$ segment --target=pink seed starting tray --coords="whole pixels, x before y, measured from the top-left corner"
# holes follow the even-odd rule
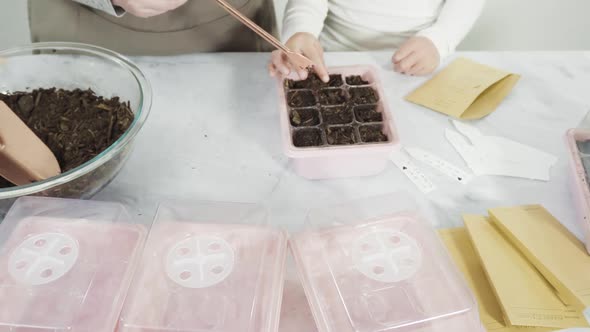
[[[123,310],[118,332],[146,331],[221,332],[277,332],[283,286],[283,272],[287,249],[287,238],[283,232],[264,225],[262,220],[247,213],[242,216],[229,216],[238,206],[220,204],[215,208],[198,205],[180,210],[177,205],[160,206],[156,219],[145,248],[144,255]]]
[[[570,157],[571,173],[571,185],[572,193],[574,197],[578,213],[578,217],[585,233],[586,239],[586,248],[590,254],[590,190],[588,181],[590,168],[590,130],[572,129],[565,135]]]
[[[318,332],[305,294],[300,281],[287,278],[285,281],[283,299],[281,310],[280,323],[279,332]]]
[[[291,247],[299,269],[310,306],[320,332],[375,332],[379,331],[406,332],[483,332],[475,300],[444,249],[431,226],[411,214],[400,214],[392,216],[354,225],[342,225],[307,231],[294,238]]]
[[[294,81],[293,75],[279,81],[280,115],[283,148],[286,155],[291,158],[295,172],[300,176],[310,179],[319,179],[376,175],[384,170],[389,162],[389,156],[399,145],[399,137],[376,69],[370,66],[329,67],[330,83],[323,83],[313,75],[306,81]]]
[[[123,208],[116,204],[44,198],[21,198],[14,204],[0,228],[0,332],[35,332],[43,331],[62,332],[110,332],[114,331],[146,234],[146,229],[137,225],[130,224]]]

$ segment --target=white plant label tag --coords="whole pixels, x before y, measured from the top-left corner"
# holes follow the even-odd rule
[[[406,150],[411,157],[421,162],[430,166],[446,176],[451,179],[462,184],[466,184],[472,180],[473,176],[460,168],[444,160],[425,150],[417,148],[406,148]]]
[[[436,190],[436,187],[432,181],[415,165],[411,159],[405,152],[401,151],[396,151],[389,157],[397,167],[411,180],[413,184],[417,186],[420,191],[426,194]]]
[[[447,139],[457,151],[476,175],[488,175],[507,176],[532,179],[546,181],[550,180],[550,169],[557,161],[556,157],[545,152],[502,137],[492,136],[485,136],[476,128],[458,121],[452,121],[458,132],[447,129],[445,135]]]

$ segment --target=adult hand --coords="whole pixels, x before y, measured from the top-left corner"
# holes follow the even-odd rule
[[[320,79],[325,82],[329,82],[329,76],[324,62],[323,49],[318,39],[313,35],[309,33],[296,33],[287,41],[286,46],[291,50],[307,57],[314,63],[314,70]],[[278,75],[287,76],[293,71],[297,71],[298,76],[302,80],[306,79],[309,71],[295,68],[295,66],[290,63],[285,53],[279,50],[275,50],[271,56],[271,61],[268,67],[270,75],[274,77]]]
[[[410,75],[426,75],[431,73],[440,65],[440,55],[434,43],[428,38],[420,36],[415,36],[407,40],[395,53],[392,60],[394,65],[394,70],[400,73]]]
[[[175,9],[183,5],[188,0],[112,0],[112,3],[117,6],[121,7],[131,14],[135,16],[146,18],[156,16],[167,12]]]

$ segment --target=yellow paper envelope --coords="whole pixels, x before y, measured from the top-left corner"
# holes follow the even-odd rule
[[[486,277],[480,261],[472,245],[468,234],[465,228],[439,230],[439,234],[453,260],[463,275],[467,282],[469,287],[474,294],[479,305],[480,318],[487,331],[500,332],[550,332],[554,330],[553,328],[536,327],[513,327],[507,326],[504,322],[502,310],[494,294],[491,286]]]
[[[467,230],[494,292],[502,309],[505,322],[511,326],[528,326],[549,327],[557,329],[576,327],[586,327],[587,323],[581,312],[572,307],[566,306],[557,296],[554,290],[544,277],[533,266],[487,218],[480,216],[466,215],[464,219]]]
[[[568,304],[582,310],[590,307],[590,258],[583,244],[543,207],[538,205],[531,205],[511,208],[497,208],[489,211],[491,219],[498,227],[556,289],[562,299]]]
[[[460,119],[477,119],[482,118],[493,112],[509,93],[519,80],[520,76],[463,58],[458,58],[430,80],[407,96],[405,100]]]

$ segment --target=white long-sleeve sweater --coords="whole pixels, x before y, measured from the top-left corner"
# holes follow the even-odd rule
[[[289,0],[284,17],[282,38],[285,43],[296,32],[307,32],[319,37],[325,49],[331,51],[392,49],[398,47],[408,38],[415,35],[431,38],[442,58],[453,52],[469,31],[481,13],[485,0]]]

